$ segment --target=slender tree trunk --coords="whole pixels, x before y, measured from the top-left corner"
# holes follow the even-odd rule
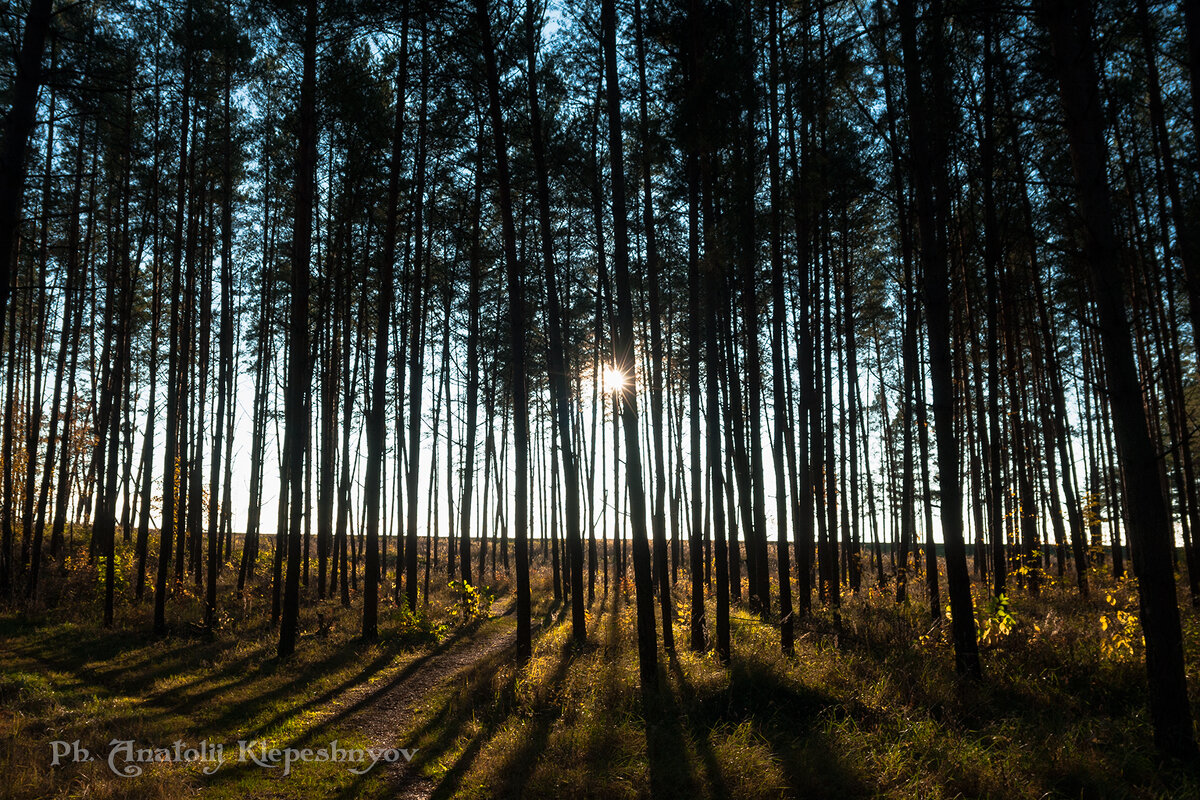
[[[462,500],[460,508],[460,562],[463,583],[472,583],[472,574],[470,541],[472,505],[476,459],[475,455],[479,388],[479,351],[481,256],[480,251],[484,137],[482,120],[479,119],[476,141],[476,161],[473,179],[472,217],[474,224],[472,229],[467,300],[468,311],[467,354],[466,366],[467,376],[465,422],[465,441],[462,453]],[[482,565],[479,573],[482,579]]]
[[[208,564],[205,611],[207,627],[212,628],[215,622],[217,582],[220,566],[219,493],[219,470],[221,465],[226,409],[233,382],[233,345],[232,254],[233,224],[232,217],[234,192],[232,164],[231,76],[227,64],[225,74],[224,101],[224,130],[222,156],[221,260],[220,266],[221,310],[219,340],[218,396],[213,428],[213,446],[210,473],[208,533]]]
[[[182,266],[188,179],[191,63],[190,32],[192,5],[188,0],[185,11],[183,54],[183,77],[181,88],[180,152],[175,215],[175,240],[172,261],[171,307],[168,356],[168,379],[166,405],[166,437],[164,449],[163,484],[163,505],[155,589],[154,630],[159,636],[166,632],[165,605],[171,552],[177,533],[178,517],[176,511],[178,468],[179,423],[181,414],[179,398],[181,364],[179,356],[180,326],[180,299],[182,295]]]
[[[62,411],[62,387],[77,305],[82,306],[82,296],[76,297],[79,276],[78,249],[73,243],[78,239],[78,228],[82,183],[84,137],[81,131],[77,147],[71,204],[71,229],[67,257],[60,342],[50,412],[49,428],[43,475],[39,491],[29,576],[26,591],[28,599],[36,599],[41,561],[41,551],[51,478],[56,458],[56,449],[59,445],[58,424],[60,413],[64,416],[61,447],[66,451],[68,433],[66,426],[69,411]],[[151,397],[148,418],[152,423],[154,415],[154,381],[157,356],[157,338],[151,344]],[[158,302],[157,258],[155,264],[155,289],[152,301],[152,328],[157,332]],[[140,600],[144,576],[144,541],[139,534],[140,553],[137,595]],[[60,470],[58,477],[59,485],[70,482],[66,470]],[[147,447],[152,447],[152,435],[147,435]],[[73,398],[68,394],[67,403],[68,409]]]
[[[798,613],[803,616],[811,610],[812,555],[814,540],[814,487],[809,449],[812,396],[812,344],[810,327],[808,322],[810,302],[809,268],[811,239],[808,224],[811,216],[805,200],[807,188],[801,173],[801,160],[796,138],[796,123],[793,103],[789,98],[785,103],[787,115],[788,148],[794,195],[793,207],[797,256],[798,288],[794,324],[800,386],[796,415],[796,428],[800,435],[797,449],[789,446],[789,452],[794,453],[796,481],[798,489],[798,504],[794,515],[798,522],[795,550],[798,599]],[[805,146],[808,138],[802,136],[800,145]]]
[[[689,427],[689,475],[691,488],[690,507],[689,568],[691,583],[690,649],[701,652],[706,646],[706,617],[704,597],[704,586],[706,557],[701,539],[704,522],[700,428],[701,414],[700,387],[701,319],[702,293],[699,251],[699,164],[695,153],[689,152],[687,158],[689,230],[688,257],[688,391],[690,402],[688,419]]]
[[[719,379],[721,356],[716,333],[718,315],[717,308],[721,278],[716,264],[708,264],[707,289],[706,375],[707,385],[707,446],[708,466],[711,483],[710,504],[715,540],[716,606],[716,654],[722,664],[728,664],[731,658],[728,555],[723,498],[724,487],[721,446]],[[706,229],[711,225],[711,215],[706,213]]]
[[[666,535],[665,512],[667,478],[664,451],[663,394],[663,350],[661,284],[655,217],[652,172],[652,154],[649,132],[648,94],[641,0],[634,0],[634,16],[639,94],[639,137],[642,143],[642,206],[646,243],[646,258],[649,325],[650,329],[650,431],[654,461],[653,499],[652,504],[653,570],[661,607],[664,648],[668,653],[675,650],[673,628],[674,610],[671,598]]]
[[[776,484],[777,567],[779,580],[781,650],[790,655],[794,650],[794,625],[792,613],[790,555],[787,542],[788,492],[785,453],[793,449],[785,434],[790,430],[784,354],[787,316],[783,270],[782,231],[782,182],[780,165],[778,89],[779,79],[779,32],[777,0],[771,0],[768,6],[769,26],[769,116],[768,167],[771,197],[770,230],[770,260],[773,321],[771,342],[772,386],[774,397],[774,439],[772,453]]]
[[[285,658],[294,652],[298,627],[301,531],[306,492],[304,468],[308,449],[308,396],[312,373],[309,350],[309,278],[316,164],[316,70],[317,0],[307,0],[304,19],[303,61],[299,108],[299,126],[291,287],[290,335],[286,411],[286,433],[288,445],[289,523],[287,531],[287,563],[280,628],[279,657]]]
[[[522,266],[517,260],[516,241],[507,144],[501,101],[499,71],[486,0],[475,0],[476,19],[481,35],[486,74],[489,108],[497,169],[499,203],[509,299],[509,321],[511,344],[515,463],[515,520],[517,583],[517,658],[521,663],[531,658],[531,605],[529,575],[528,543],[529,422],[525,354],[525,307]]]
[[[548,304],[549,337],[547,358],[554,408],[554,418],[559,439],[565,483],[564,491],[572,616],[572,637],[577,643],[586,641],[585,609],[582,600],[582,543],[580,527],[579,482],[576,454],[572,439],[572,409],[568,380],[571,373],[563,342],[562,317],[554,256],[554,248],[549,189],[540,103],[538,97],[537,44],[541,39],[540,24],[534,25],[534,2],[526,0],[526,38],[528,85],[532,144],[537,184],[538,208],[545,286]]]
[[[35,325],[33,348],[30,354],[33,382],[29,398],[30,412],[27,416],[26,433],[26,474],[23,492],[22,525],[23,530],[20,566],[23,570],[29,559],[34,521],[35,493],[42,414],[43,378],[46,370],[43,366],[46,330],[48,326],[49,300],[46,284],[49,256],[49,221],[52,198],[51,189],[52,161],[56,123],[57,95],[51,92],[50,100],[41,205],[40,233],[37,259],[36,316],[30,315]],[[52,51],[50,67],[53,71],[56,58]]]
[[[946,551],[947,576],[957,671],[976,678],[981,674],[963,532],[961,482],[958,467],[959,455],[954,426],[954,391],[950,345],[950,299],[945,233],[949,189],[943,141],[949,125],[942,74],[945,69],[941,27],[944,23],[939,0],[935,0],[928,17],[938,28],[933,32],[931,51],[933,83],[929,98],[922,82],[917,46],[914,0],[900,0],[900,17],[914,159],[914,185],[917,197],[929,345],[934,424],[936,429],[943,538]]]
[[[416,150],[416,181],[414,203],[414,239],[415,245],[410,290],[409,319],[409,432],[407,474],[407,519],[405,529],[405,577],[406,601],[410,610],[416,610],[418,594],[417,571],[418,562],[417,539],[421,417],[423,394],[422,376],[424,356],[425,300],[427,276],[424,217],[427,167],[428,89],[429,59],[427,37],[427,22],[422,11],[421,32],[420,103]]]
[[[1195,759],[1196,749],[1184,667],[1181,630],[1171,552],[1173,543],[1166,502],[1158,480],[1157,455],[1149,436],[1128,331],[1119,248],[1117,244],[1106,169],[1107,158],[1097,72],[1090,36],[1092,6],[1084,0],[1067,3],[1042,3],[1039,11],[1049,31],[1058,74],[1080,210],[1084,223],[1084,245],[1095,301],[1126,500],[1129,507],[1128,522],[1138,579],[1141,616],[1146,642],[1146,661],[1156,745],[1166,754]]]
[[[394,265],[398,222],[399,184],[402,166],[405,101],[407,77],[409,7],[406,2],[402,26],[401,49],[395,100],[395,122],[393,132],[382,255],[379,267],[376,332],[369,412],[366,419],[368,452],[364,503],[366,518],[366,570],[364,586],[363,637],[371,641],[378,636],[378,600],[380,573],[379,556],[379,536],[383,462],[386,448],[386,392],[389,327],[393,302]]]
[[[615,367],[623,377],[624,383],[619,393],[620,413],[627,452],[625,463],[633,553],[640,676],[643,692],[657,689],[657,644],[653,611],[653,591],[650,553],[645,515],[646,507],[638,426],[631,284],[629,264],[624,165],[618,72],[616,60],[616,41],[617,15],[613,0],[602,0],[602,38],[605,55],[606,90],[614,236],[614,277],[617,299],[616,355]]]
[[[0,254],[0,325],[3,319],[11,287],[16,244],[24,193],[27,144],[36,122],[37,93],[42,81],[42,62],[54,0],[31,0],[11,88],[12,104],[4,120],[0,150]],[[4,331],[0,327],[0,340]]]

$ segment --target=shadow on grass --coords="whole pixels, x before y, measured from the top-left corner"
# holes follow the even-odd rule
[[[708,729],[699,724],[695,716],[683,713],[677,704],[672,701],[673,708],[668,712],[678,716],[684,716],[697,751],[712,797],[721,800],[728,797],[728,793],[719,763],[712,748]],[[695,691],[690,684],[676,657],[672,654],[669,658],[668,667],[680,689],[681,701],[686,706],[695,696]],[[653,749],[648,747],[651,757],[652,782],[654,777],[654,756]]]
[[[500,652],[470,668],[466,683],[420,731],[419,736],[427,736],[438,731],[443,732],[432,747],[421,751],[420,764],[435,763],[452,745],[456,738],[454,733],[474,717],[478,708],[493,706],[478,734],[473,737],[435,787],[431,797],[446,798],[455,796],[463,779],[483,749],[506,719],[515,701],[510,687],[503,697],[495,698],[491,678],[500,665],[499,657],[507,652]],[[524,745],[509,758],[501,773],[506,776],[498,796],[518,796],[537,764],[539,754],[543,752],[554,724],[561,714],[561,709],[551,706],[540,710],[534,717],[532,733],[526,736]],[[561,688],[574,658],[584,649],[569,642],[561,650],[558,662],[545,690],[551,696]],[[538,627],[539,631],[548,631],[564,622],[570,605],[557,601],[548,607]]]
[[[698,783],[681,721],[684,717],[668,682],[660,674],[658,691],[643,692],[643,710],[651,793],[651,797],[698,797],[702,788]],[[718,769],[715,782],[711,780],[711,771],[706,764],[714,797],[724,797]],[[668,663],[677,665],[674,653],[668,655]]]
[[[205,693],[227,691],[230,686],[256,676],[257,670],[244,675],[244,668],[262,655],[259,649],[231,662],[221,663],[223,655],[239,646],[238,641],[220,638],[190,639],[160,639],[145,633],[126,631],[95,631],[71,627],[63,631],[39,633],[36,638],[12,646],[12,651],[52,669],[66,673],[113,694],[121,694],[144,699],[162,715],[194,703],[194,698],[186,695],[187,688],[218,680],[218,685]],[[200,675],[184,683],[157,690],[153,688],[161,679],[201,670]],[[243,675],[240,679],[222,682],[222,677]],[[142,712],[139,719],[155,715]]]
[[[398,780],[401,787],[423,782],[421,772],[426,765],[434,763],[452,747],[457,739],[456,732],[474,718],[480,708],[486,709],[494,701],[491,678],[511,656],[511,647],[505,646],[468,666],[460,674],[464,685],[452,690],[440,707],[427,721],[415,730],[407,733],[408,741],[418,746],[416,756],[405,768],[408,772]],[[389,786],[386,777],[368,773],[357,777],[338,794],[338,798],[389,797],[396,796],[395,778]],[[336,715],[341,720],[370,703],[378,696],[413,674],[445,648],[440,648],[412,663],[386,686],[364,698]],[[481,731],[457,760],[465,769],[491,737],[495,729],[503,719],[502,715],[492,714]],[[309,739],[321,728],[329,727],[337,719],[329,718],[305,735]],[[463,630],[462,635],[478,631],[483,625],[475,624]],[[444,685],[440,682],[429,689],[434,693]],[[483,623],[492,622],[506,615],[500,614]]]
[[[510,688],[502,698],[493,697],[491,679],[494,669],[484,662],[472,668],[466,688],[458,694],[466,694],[454,718],[445,718],[446,712],[454,706],[456,700],[449,701],[440,713],[423,728],[424,735],[439,729],[445,732],[438,745],[424,753],[423,763],[435,762],[449,747],[454,740],[453,732],[474,715],[477,706],[486,707],[489,702],[497,704],[481,730],[464,749],[436,786],[432,796],[436,798],[454,797],[463,779],[486,743],[492,739],[497,729],[507,718],[507,713],[515,702]],[[499,796],[518,796],[537,763],[538,755],[543,752],[554,722],[561,715],[561,709],[551,707],[542,709],[535,715],[532,734],[527,736],[525,744],[509,758],[503,772],[506,778]],[[561,687],[574,658],[580,651],[579,646],[569,643],[562,648],[555,670],[548,683],[548,694],[554,694]],[[538,628],[542,631],[548,631],[562,623],[570,606],[556,602],[548,608]]]
[[[469,633],[475,626],[458,629],[436,646],[416,657],[391,679],[355,700],[340,707],[337,711],[291,737],[282,747],[295,747],[315,741],[320,734],[368,706],[379,697],[410,678],[432,659],[444,652]],[[279,713],[259,726],[257,732],[265,733],[312,709],[320,709],[349,689],[369,681],[372,676],[382,670],[395,657],[393,652],[385,651],[352,676],[314,698]],[[269,694],[274,697],[297,693],[297,686],[303,686],[307,676],[320,674],[323,665],[355,659],[359,654],[359,648],[344,648],[330,658],[307,666],[294,680],[282,685]],[[234,768],[215,775],[214,782],[234,778],[239,772],[249,768],[251,764],[235,764]],[[240,706],[225,715],[244,716],[244,706]],[[360,780],[367,778],[372,773],[366,773]],[[264,703],[256,703],[260,708]]]
[[[522,746],[508,758],[500,773],[505,777],[500,796],[511,797],[520,796],[522,787],[528,782],[545,750],[554,723],[562,716],[561,705],[551,703],[537,712],[526,729]],[[549,697],[555,696],[561,688],[578,649],[569,643],[560,652],[558,662],[543,691]]]
[[[873,789],[866,784],[861,773],[833,744],[827,727],[852,716],[862,717],[866,709],[856,705],[849,706],[832,695],[788,680],[767,663],[751,658],[747,660],[735,660],[730,670],[730,684],[723,716],[727,719],[754,721],[755,731],[768,743],[773,757],[780,767],[789,789],[798,796],[860,797],[873,795]],[[707,712],[713,713],[717,710],[710,705]]]
[[[358,699],[341,707],[337,712],[325,718],[317,725],[305,733],[304,737],[295,741],[299,742],[352,716],[374,702],[380,697],[411,678],[431,661],[456,645],[459,641],[470,637],[479,629],[480,624],[476,622],[459,628],[432,648],[422,653],[407,664],[400,672],[380,686],[366,693]]]

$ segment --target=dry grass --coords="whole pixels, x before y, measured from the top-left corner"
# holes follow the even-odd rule
[[[798,623],[796,656],[780,655],[776,628],[734,606],[732,664],[725,669],[708,653],[660,653],[659,692],[644,695],[639,687],[632,598],[625,590],[599,596],[588,612],[588,644],[572,645],[568,609],[550,601],[548,568],[535,568],[535,651],[527,665],[513,665],[511,648],[491,654],[430,691],[417,718],[397,722],[397,732],[418,751],[413,763],[437,797],[631,797],[738,798],[795,797],[1200,798],[1200,777],[1180,765],[1160,762],[1151,745],[1134,586],[1096,576],[1090,600],[1052,579],[1038,598],[1016,590],[1006,617],[978,594],[980,630],[990,630],[984,648],[985,681],[975,684],[955,677],[947,630],[930,619],[919,589],[906,606],[873,587],[846,597],[837,616],[823,608]],[[198,792],[219,797],[394,796],[383,778],[356,779],[337,765],[305,764],[285,779],[266,769],[225,769],[206,777],[194,766],[158,765],[136,779],[115,778],[101,762],[49,767],[49,741],[77,739],[104,749],[111,738],[156,742],[234,741],[251,735],[283,745],[363,744],[363,733],[332,712],[354,689],[392,678],[446,638],[474,635],[459,625],[454,598],[440,580],[427,610],[415,618],[385,606],[380,642],[368,644],[356,637],[360,610],[328,602],[306,606],[297,657],[278,663],[264,583],[210,635],[189,623],[202,615],[197,599],[182,593],[171,602],[175,631],[165,639],[149,636],[149,607],[124,605],[112,632],[98,628],[92,568],[81,565],[56,579],[59,610],[0,617],[0,797],[180,797]],[[1200,688],[1200,616],[1182,606],[1192,689]],[[681,614],[688,608],[683,580],[674,599]],[[676,639],[686,645],[687,619],[678,620]]]

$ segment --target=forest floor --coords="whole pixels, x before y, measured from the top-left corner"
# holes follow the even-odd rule
[[[912,602],[896,605],[889,590],[873,586],[844,598],[838,615],[821,608],[798,622],[796,656],[781,656],[776,629],[734,605],[732,665],[724,669],[711,655],[688,652],[686,616],[676,626],[677,653],[660,655],[659,692],[644,695],[639,688],[631,586],[597,586],[587,614],[588,644],[571,645],[568,608],[551,599],[549,567],[534,566],[534,655],[524,667],[514,665],[515,616],[509,579],[488,577],[497,599],[464,621],[459,596],[435,576],[428,603],[415,616],[382,603],[378,642],[359,638],[361,608],[327,600],[304,607],[296,654],[278,661],[265,570],[243,604],[223,610],[216,632],[203,630],[201,601],[190,581],[169,603],[170,635],[151,635],[152,602],[119,604],[113,630],[101,628],[95,567],[76,557],[47,585],[47,610],[0,610],[0,798],[503,797],[639,797],[742,798],[791,797],[1200,798],[1200,773],[1159,759],[1151,744],[1135,586],[1094,573],[1090,599],[1052,576],[1038,597],[1017,589],[1005,608],[977,589],[985,678],[977,684],[955,678],[948,628],[931,620],[920,577],[912,578]],[[199,748],[201,743],[224,744],[222,759],[136,764],[115,758],[117,768],[142,770],[134,776],[115,775],[106,758],[128,740],[137,748]],[[1181,605],[1193,706],[1200,686],[1200,613]],[[287,768],[262,756],[268,749],[330,751],[336,746],[359,761],[293,761]],[[76,742],[93,757],[74,761],[74,749],[52,767],[53,742]],[[675,607],[686,615],[687,576],[681,572]],[[238,741],[257,743],[246,750],[271,766],[261,766],[240,752]],[[388,756],[369,770],[370,752]]]

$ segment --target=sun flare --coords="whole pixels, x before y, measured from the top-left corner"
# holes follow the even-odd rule
[[[628,383],[628,379],[625,373],[614,366],[609,365],[604,367],[602,378],[605,393],[611,393],[620,391],[624,389]]]

